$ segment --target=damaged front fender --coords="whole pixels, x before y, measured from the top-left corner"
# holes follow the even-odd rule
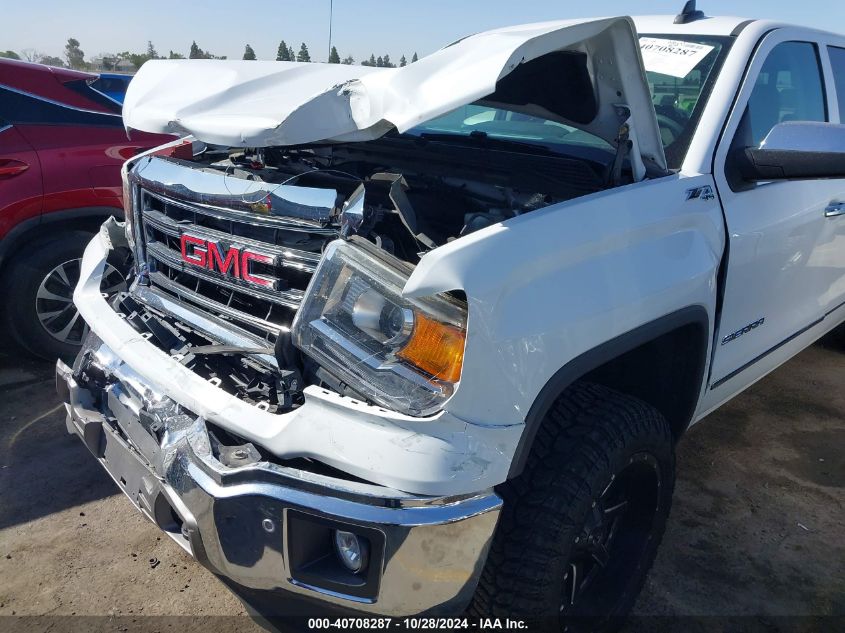
[[[410,298],[458,290],[467,295],[468,317],[462,381],[445,407],[451,414],[474,423],[521,424],[539,393],[556,372],[573,359],[602,344],[686,306],[704,306],[712,320],[716,302],[716,275],[725,241],[721,208],[717,200],[686,202],[686,191],[693,186],[715,186],[711,175],[683,176],[675,175],[605,191],[540,209],[472,233],[423,255],[403,289],[403,296]]]

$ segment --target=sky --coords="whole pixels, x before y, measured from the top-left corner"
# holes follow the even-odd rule
[[[88,59],[107,52],[145,52],[148,39],[163,56],[171,50],[187,55],[192,39],[204,50],[238,60],[249,42],[259,59],[274,59],[280,39],[296,50],[306,41],[313,61],[325,61],[328,55],[330,0],[255,0],[236,2],[229,0],[143,0],[137,3],[124,0],[39,0],[35,2],[4,0],[0,23],[0,50],[34,49],[43,54],[61,56],[68,37],[76,37]],[[562,0],[334,0],[332,41],[342,57],[352,54],[356,62],[387,53],[395,63],[404,54],[409,60],[415,51],[421,57],[463,36],[495,27],[555,19],[663,13],[677,14],[684,0],[600,0],[575,2]],[[708,14],[777,19],[845,33],[845,2],[830,0],[699,0],[698,7]]]

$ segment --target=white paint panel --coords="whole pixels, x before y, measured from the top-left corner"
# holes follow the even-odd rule
[[[845,179],[816,179],[767,182],[732,190],[725,173],[731,145],[759,73],[771,51],[782,42],[813,42],[820,33],[800,28],[779,28],[766,35],[752,53],[747,75],[732,78],[739,86],[739,94],[715,154],[715,179],[724,208],[730,237],[728,267],[725,282],[723,310],[712,363],[711,384],[716,385],[705,394],[698,413],[708,411],[753,383],[803,347],[795,344],[796,340],[813,342],[818,332],[824,332],[839,315],[838,307],[845,299],[845,224],[840,217],[825,217],[825,209],[831,202],[845,200]],[[726,65],[725,69],[747,64],[747,58]],[[755,323],[760,324],[737,337],[732,336]],[[749,41],[730,55],[749,50]]]
[[[717,199],[686,199],[688,189],[714,184],[710,176],[674,175],[595,194],[532,212],[466,236],[424,255],[403,291],[410,297],[463,288],[469,301],[467,341],[461,384],[445,408],[452,414],[477,424],[521,423],[541,389],[558,370],[575,357],[637,327],[688,306],[703,306],[713,320],[716,296],[716,273],[724,245],[723,219]]]
[[[521,64],[560,49],[588,53],[590,71],[596,89],[599,113],[591,123],[579,124],[558,119],[613,142],[621,125],[616,106],[623,103],[630,108],[634,152],[665,168],[663,148],[631,18],[617,18],[550,22],[509,27],[473,35],[402,68],[389,69],[314,63],[202,60],[153,60],[146,63],[131,82],[124,101],[123,116],[127,127],[146,131],[190,134],[207,143],[254,147],[340,141],[361,141],[377,138],[394,128],[401,132],[493,93],[499,80]]]

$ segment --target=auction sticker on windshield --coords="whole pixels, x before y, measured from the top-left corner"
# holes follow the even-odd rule
[[[640,45],[645,69],[648,71],[681,78],[686,76],[714,47],[709,45],[679,40],[675,40],[647,37],[640,37]]]

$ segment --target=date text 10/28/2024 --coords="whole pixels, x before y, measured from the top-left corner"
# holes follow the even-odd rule
[[[310,630],[401,630],[528,630],[528,625],[524,620],[505,618],[430,618],[422,617],[397,618],[378,617],[374,618],[310,618],[307,625]]]

